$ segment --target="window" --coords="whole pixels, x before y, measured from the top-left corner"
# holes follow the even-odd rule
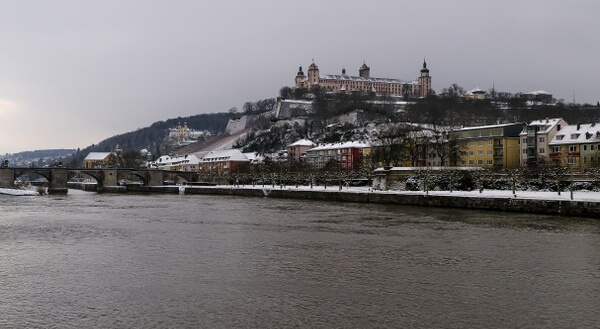
[[[474,160],[469,160],[469,165],[473,166],[474,164]]]
[[[595,148],[595,145],[591,144],[593,145],[590,145],[590,150],[592,150],[592,152]]]
[[[560,153],[561,151],[561,147],[559,146],[553,146],[552,149],[553,153]]]
[[[478,150],[478,155],[481,156],[483,155],[483,150]]]
[[[568,160],[568,164],[576,164],[576,158],[572,157],[569,157]]]
[[[544,154],[545,152],[545,148],[539,148],[539,152],[540,154]]]
[[[474,151],[469,151],[469,156],[474,156]]]
[[[563,140],[564,136],[565,135],[556,135],[556,139],[559,140]]]
[[[483,145],[483,141],[481,140],[478,141],[478,146],[482,146]]]
[[[569,152],[577,152],[577,147],[576,145],[573,145],[569,146]]]
[[[469,144],[469,146],[474,146],[474,141],[470,141]]]
[[[493,163],[494,162],[490,159],[488,159],[487,162],[488,165],[492,165]]]
[[[522,141],[523,144],[526,144],[527,142],[527,138],[523,138]]]
[[[492,155],[492,153],[493,151],[491,150],[487,150],[487,155]]]
[[[521,153],[526,154],[527,153],[527,149],[523,149],[523,152]]]
[[[487,145],[492,145],[492,140],[487,140]]]
[[[586,151],[587,149],[587,145],[583,145],[583,150]]]
[[[545,138],[543,137],[539,137],[539,142],[545,142]]]
[[[483,160],[478,160],[478,165],[483,165]]]

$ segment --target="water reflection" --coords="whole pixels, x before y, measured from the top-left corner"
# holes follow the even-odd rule
[[[556,217],[464,210],[256,198],[168,195],[101,195],[70,190],[70,195],[57,197],[21,198],[0,196],[0,278],[0,326],[5,327],[155,327],[394,327],[598,327],[595,307],[600,300],[600,225],[596,221]]]

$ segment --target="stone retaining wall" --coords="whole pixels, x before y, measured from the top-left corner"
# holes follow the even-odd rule
[[[475,197],[416,195],[368,192],[318,191],[266,189],[258,188],[250,189],[190,187],[185,188],[185,194],[227,195],[282,198],[308,199],[325,201],[348,202],[375,203],[421,206],[487,210],[559,215],[570,216],[591,217],[600,218],[600,202],[549,200],[503,198],[483,198]]]

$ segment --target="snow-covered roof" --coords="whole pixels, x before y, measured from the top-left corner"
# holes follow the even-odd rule
[[[539,128],[538,133],[547,133],[549,132],[560,123],[564,119],[560,118],[547,118],[547,119],[531,121],[528,125],[529,126],[538,126]],[[525,135],[528,133],[524,130],[521,134],[521,135]],[[566,126],[566,121],[565,124]]]
[[[296,141],[296,142],[289,145],[290,146],[315,146],[315,143],[307,139],[303,139]]]
[[[312,105],[312,101],[304,100],[298,100],[288,99],[284,99],[280,102],[285,103],[296,104],[311,105]]]
[[[478,87],[475,88],[467,92],[469,94],[481,94],[486,93],[485,91]]]
[[[84,159],[84,161],[88,160],[89,161],[101,161],[105,159],[111,152],[90,152]]]
[[[192,164],[198,164],[200,160],[199,160],[197,156],[190,154],[191,155],[175,156],[164,155],[160,157],[155,161],[152,163],[163,165],[169,165]]]
[[[251,161],[238,149],[229,149],[227,150],[222,150],[212,151],[206,154],[199,162],[220,161]]]
[[[600,123],[586,123],[588,124],[568,125],[563,127],[558,131],[548,145],[552,145],[575,144],[596,143],[600,142]]]
[[[347,142],[333,143],[324,144],[314,147],[307,151],[329,150],[335,149],[350,148],[366,148],[371,146],[369,143],[356,141],[351,141]]]
[[[261,163],[264,159],[264,157],[256,152],[247,152],[242,154],[247,157],[250,162],[255,163]]]
[[[410,81],[410,82],[397,79],[383,78],[378,78],[368,77],[370,78],[352,76],[344,75],[320,75],[319,78],[321,80],[338,80],[349,81],[366,82],[373,83],[406,84],[415,84],[419,82],[414,81]]]
[[[543,90],[537,90],[539,91],[534,91],[525,93],[525,94],[530,95],[551,95],[551,94]]]
[[[457,129],[450,130],[453,132],[464,131],[483,129],[495,128],[508,127],[518,125],[524,125],[521,123],[506,123],[504,124],[489,125],[483,126],[468,127]]]

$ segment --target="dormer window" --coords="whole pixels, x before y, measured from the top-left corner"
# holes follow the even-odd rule
[[[556,135],[556,139],[559,140],[563,140],[564,136],[565,135]]]
[[[580,135],[581,134],[571,134],[571,139],[578,139]]]

